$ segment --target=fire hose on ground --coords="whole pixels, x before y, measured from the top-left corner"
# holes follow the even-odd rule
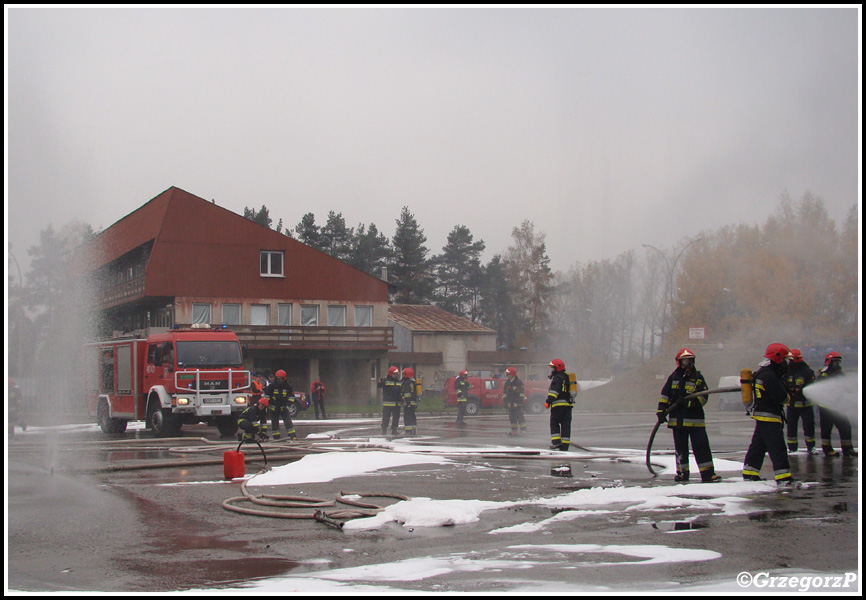
[[[247,489],[247,480],[241,486],[242,495],[224,500],[222,505],[225,509],[243,514],[273,518],[292,519],[312,519],[339,528],[343,526],[341,520],[374,516],[384,510],[385,507],[352,499],[348,496],[356,496],[364,498],[391,498],[404,501],[410,499],[401,494],[382,492],[349,492],[341,491],[334,500],[329,500],[312,497],[292,495],[273,495],[267,494],[253,495]],[[247,501],[259,506],[267,506],[271,509],[246,508],[236,504]],[[354,509],[343,509],[326,512],[324,508],[332,507],[337,508],[337,503],[355,507]],[[295,511],[272,510],[275,509],[307,509],[301,512]]]

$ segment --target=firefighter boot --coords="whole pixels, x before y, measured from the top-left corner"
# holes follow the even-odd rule
[[[675,477],[675,482],[688,482],[690,474],[687,470],[686,472],[678,472]]]
[[[713,483],[720,482],[722,478],[718,475],[714,473],[707,475],[702,474],[702,483]]]

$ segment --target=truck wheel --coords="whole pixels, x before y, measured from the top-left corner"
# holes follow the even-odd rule
[[[109,417],[109,411],[107,403],[104,400],[99,403],[97,410],[97,422],[104,434],[115,434],[124,433],[127,427],[128,420]]]
[[[530,414],[540,414],[544,412],[544,401],[540,399],[530,399],[527,404],[527,407]]]
[[[287,408],[289,416],[293,419],[297,415],[299,411],[296,402],[290,402]]]
[[[217,429],[222,437],[232,437],[237,432],[238,428],[237,418],[233,416],[231,417],[219,418],[216,422]]]
[[[152,399],[148,405],[147,418],[147,425],[156,437],[168,437],[173,435],[179,431],[181,425],[173,415],[168,410],[160,408],[158,400]]]
[[[480,410],[480,399],[476,397],[469,397],[467,400],[465,410],[466,410],[466,414],[471,416],[479,414]]]

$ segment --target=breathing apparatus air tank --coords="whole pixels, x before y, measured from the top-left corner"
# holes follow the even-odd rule
[[[740,380],[742,397],[741,399],[746,409],[750,408],[753,402],[753,374],[751,369],[745,368],[741,370]]]

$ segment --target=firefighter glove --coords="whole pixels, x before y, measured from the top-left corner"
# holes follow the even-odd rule
[[[657,413],[658,423],[662,423],[666,422],[666,416],[664,412],[661,411]]]

